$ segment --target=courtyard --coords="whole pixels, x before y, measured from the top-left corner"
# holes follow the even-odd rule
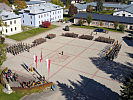
[[[133,47],[128,45],[123,39],[123,37],[127,34],[118,33],[114,32],[110,32],[107,34],[103,33],[93,34],[95,38],[99,36],[110,37],[119,41],[122,45],[122,47],[119,53],[117,58],[112,61],[108,61],[103,58],[104,57],[106,48],[112,44],[103,43],[101,42],[97,42],[93,40],[87,40],[75,38],[65,37],[61,36],[62,33],[66,33],[61,29],[65,26],[61,25],[61,27],[58,27],[54,29],[38,35],[34,37],[27,39],[23,41],[22,42],[30,44],[33,40],[37,38],[42,37],[44,38],[46,35],[51,33],[56,34],[56,38],[49,40],[48,38],[47,42],[46,42],[35,47],[30,49],[30,52],[26,52],[26,51],[15,56],[9,53],[7,55],[7,59],[2,66],[3,67],[7,67],[18,73],[27,77],[32,77],[32,74],[26,71],[26,70],[20,65],[25,64],[30,67],[35,67],[34,62],[34,57],[33,59],[34,54],[37,55],[38,59],[37,71],[42,75],[49,81],[55,82],[54,83],[58,86],[56,91],[53,93],[47,96],[44,94],[37,94],[41,96],[38,96],[35,94],[21,98],[24,100],[37,100],[39,97],[39,100],[52,100],[65,100],[75,100],[73,99],[80,100],[87,100],[85,99],[92,100],[117,100],[118,98],[118,94],[120,94],[120,86],[121,86],[125,76],[126,76],[131,72],[133,71]],[[84,29],[71,27],[69,32],[73,32],[80,35],[85,34],[91,34],[92,30],[90,29]],[[51,59],[50,75],[48,77],[48,73],[46,65],[46,59]],[[42,52],[43,59],[40,63],[41,50]],[[63,50],[64,54],[62,55],[60,54]]]

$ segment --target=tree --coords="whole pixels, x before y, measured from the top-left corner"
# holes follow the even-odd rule
[[[8,5],[9,7],[10,4],[8,0],[0,0],[0,3],[4,3]]]
[[[14,0],[14,6],[15,4],[16,8],[21,9],[23,9],[27,7],[26,2],[24,1],[18,0]]]
[[[119,23],[120,22],[116,21],[115,20],[114,25],[115,30],[117,30],[117,28],[119,24]]]
[[[88,24],[89,26],[92,21],[92,17],[91,14],[88,14],[88,15],[86,20]]]
[[[78,25],[81,26],[82,26],[84,22],[82,17],[81,17],[78,22]]]
[[[120,27],[119,28],[121,32],[124,32],[125,28],[126,27],[122,24],[118,26]]]
[[[91,13],[93,10],[92,6],[90,5],[88,5],[86,9],[86,11]]]
[[[63,3],[59,0],[51,0],[51,3],[58,5],[62,7],[64,7]]]
[[[6,55],[7,53],[5,47],[6,45],[5,44],[1,42],[1,37],[0,40],[0,67],[6,59]]]
[[[68,14],[71,16],[74,16],[72,15],[77,14],[78,10],[77,12],[77,7],[75,7],[72,3],[70,7],[69,6],[69,10]]]
[[[102,21],[99,22],[101,27],[102,25],[103,27],[103,22]]]
[[[128,79],[127,77],[123,83],[123,86],[121,86],[122,91],[121,89],[120,92],[120,98],[123,100],[133,100],[133,73],[131,73],[131,74]]]
[[[96,10],[100,12],[103,11],[103,1],[102,0],[98,0],[97,3]]]

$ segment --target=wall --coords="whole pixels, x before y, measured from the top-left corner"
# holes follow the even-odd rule
[[[3,29],[2,34],[9,35],[11,35],[21,32],[21,18],[17,18],[17,19],[14,19],[3,21],[5,23],[6,22],[8,26],[6,28],[4,25]],[[13,22],[16,20],[16,24]],[[10,24],[10,21],[12,21],[12,24]],[[16,31],[15,29],[16,26]],[[6,31],[7,28],[7,33]],[[12,28],[12,32],[11,30]]]

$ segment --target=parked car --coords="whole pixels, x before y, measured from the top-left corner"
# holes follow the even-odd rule
[[[65,26],[65,30],[64,28],[65,31],[69,31],[69,26]]]
[[[130,34],[126,36],[126,39],[130,40],[133,39],[133,34]]]
[[[106,30],[99,28],[97,29],[95,29],[94,32],[101,32],[106,33]]]

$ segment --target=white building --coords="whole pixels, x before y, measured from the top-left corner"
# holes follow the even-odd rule
[[[16,15],[13,13],[3,10],[0,14],[0,18],[1,17],[3,21],[7,26],[3,26],[2,29],[2,34],[9,35],[11,35],[21,32],[21,17],[17,15]]]
[[[124,8],[117,11],[113,13],[113,16],[120,16],[129,17],[133,17],[133,4],[132,4],[129,6]]]
[[[33,7],[29,7],[20,11],[19,13],[21,14],[19,14],[21,17],[21,21],[22,25],[34,27],[40,27],[38,26],[42,25],[42,21],[47,21],[51,22],[58,21],[61,19],[63,19],[63,7],[61,7],[58,5],[57,5],[50,3],[45,3],[47,4],[35,5],[31,6]]]

